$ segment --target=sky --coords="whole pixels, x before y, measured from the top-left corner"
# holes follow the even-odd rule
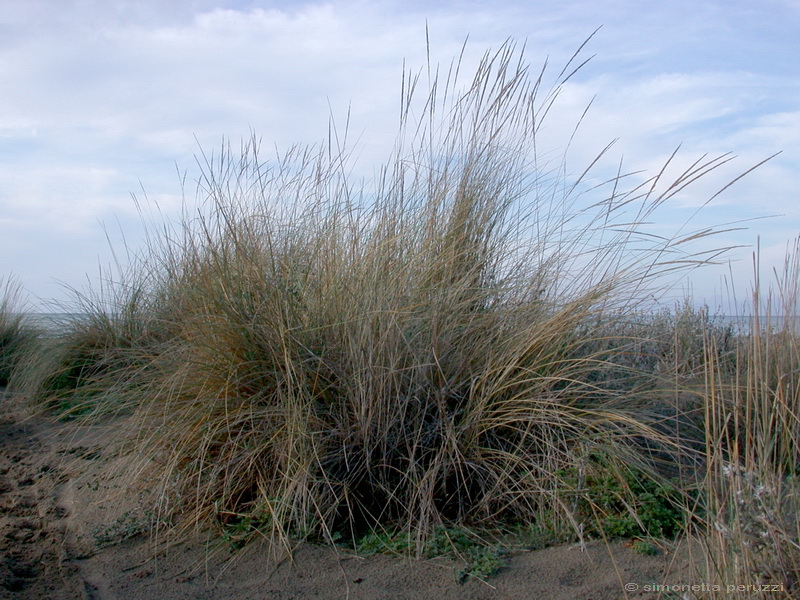
[[[677,230],[691,218],[692,228],[742,221],[745,229],[721,235],[714,244],[734,247],[720,265],[697,270],[676,284],[676,297],[686,291],[716,309],[723,301],[726,277],[745,298],[752,278],[754,248],[760,243],[762,279],[781,266],[788,246],[800,232],[800,0],[586,0],[509,0],[454,2],[335,0],[325,2],[181,0],[0,0],[0,251],[0,280],[16,276],[39,311],[69,300],[69,288],[97,287],[101,269],[143,242],[140,216],[132,195],[157,205],[164,215],[177,215],[184,195],[181,182],[198,178],[197,153],[257,135],[264,145],[287,151],[291,146],[323,143],[330,121],[349,124],[356,173],[367,177],[387,160],[396,135],[403,69],[423,69],[429,51],[432,62],[447,66],[466,44],[465,65],[513,38],[536,71],[547,60],[556,73],[598,27],[580,56],[592,59],[564,86],[545,135],[553,148],[566,145],[585,107],[592,103],[568,152],[576,173],[612,140],[607,160],[653,175],[679,145],[679,164],[689,164],[700,157],[730,153],[736,158],[671,203],[657,226]],[[779,151],[776,156],[694,213],[726,182]]]

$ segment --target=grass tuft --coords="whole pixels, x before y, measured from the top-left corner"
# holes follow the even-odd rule
[[[135,415],[140,426],[139,451],[177,491],[190,522],[247,523],[257,514],[274,535],[354,539],[376,526],[402,524],[412,531],[417,554],[436,527],[558,517],[584,530],[572,506],[577,489],[565,489],[561,475],[593,453],[614,457],[608,464],[647,464],[649,459],[636,445],[643,438],[666,451],[675,444],[635,415],[643,400],[642,371],[616,360],[621,346],[604,344],[607,328],[633,309],[632,290],[674,266],[671,241],[643,235],[644,218],[684,185],[685,175],[661,189],[659,177],[625,192],[616,182],[600,201],[578,206],[576,197],[558,198],[552,183],[543,183],[535,150],[536,119],[563,81],[544,98],[511,44],[484,58],[467,90],[430,88],[423,120],[411,122],[416,91],[405,96],[398,148],[374,189],[353,190],[341,153],[293,150],[271,166],[260,159],[257,140],[205,157],[199,188],[203,209],[167,233],[152,249],[150,267],[157,272],[150,302],[169,336],[144,371],[126,369],[123,379],[141,392]],[[611,367],[630,377],[597,377]],[[561,221],[553,221],[554,202],[560,202]],[[638,220],[625,212],[634,204]]]
[[[25,317],[20,284],[13,277],[5,280],[0,279],[0,387],[9,386],[24,356],[34,345],[39,335],[35,328]]]
[[[784,271],[762,298],[757,269],[750,312],[754,316],[748,333],[737,348],[735,376],[730,377],[718,363],[713,341],[707,342],[708,356],[706,383],[706,431],[708,468],[704,489],[708,499],[708,513],[702,537],[706,550],[706,577],[711,581],[749,591],[753,585],[763,585],[768,598],[797,598],[800,592],[800,445],[800,323],[797,312],[800,287],[800,239],[787,252]]]

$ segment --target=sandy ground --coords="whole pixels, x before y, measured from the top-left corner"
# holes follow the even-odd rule
[[[418,561],[383,555],[360,558],[345,550],[307,544],[299,546],[291,558],[278,558],[264,545],[254,544],[237,553],[200,535],[165,549],[157,547],[151,536],[142,534],[144,492],[121,487],[113,472],[115,458],[106,441],[120,424],[96,425],[79,430],[45,418],[26,418],[6,399],[0,401],[0,598],[27,599],[232,599],[286,600],[293,599],[494,599],[606,600],[670,597],[651,592],[653,584],[683,585],[693,582],[692,570],[680,549],[668,548],[658,556],[645,556],[631,549],[623,540],[609,545],[597,542],[509,554],[504,571],[486,581],[471,579],[462,584],[456,581],[457,562],[445,559]]]

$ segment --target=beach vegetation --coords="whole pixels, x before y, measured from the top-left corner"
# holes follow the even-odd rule
[[[0,387],[8,386],[25,353],[34,345],[38,335],[36,328],[26,318],[21,285],[17,279],[10,277],[6,279],[0,279]]]
[[[120,276],[93,292],[75,293],[78,308],[62,329],[15,363],[17,387],[34,407],[81,419],[115,416],[125,421],[116,442],[132,481],[147,481],[154,494],[152,513],[178,536],[203,526],[236,548],[262,536],[292,548],[300,539],[345,545],[363,554],[379,551],[426,557],[456,555],[467,565],[456,578],[488,577],[502,568],[506,545],[487,538],[486,531],[516,531],[532,548],[563,541],[630,538],[642,553],[658,547],[654,540],[693,535],[705,550],[706,581],[778,582],[795,595],[800,577],[798,518],[800,355],[796,315],[800,250],[787,254],[786,272],[763,300],[757,280],[750,314],[767,318],[740,329],[689,299],[668,310],[653,304],[676,279],[725,255],[726,247],[707,248],[724,228],[666,232],[653,226],[661,209],[730,160],[728,155],[684,161],[677,152],[653,175],[605,168],[609,147],[578,172],[568,166],[569,141],[561,155],[543,151],[540,140],[549,114],[583,63],[579,51],[560,72],[533,71],[512,42],[484,56],[470,77],[459,59],[446,69],[403,74],[399,130],[393,153],[371,182],[353,181],[351,149],[334,125],[322,147],[295,148],[266,160],[258,137],[198,155],[197,201],[186,200],[182,217],[151,226],[145,247]],[[139,521],[122,521],[95,535],[99,545],[141,533]],[[4,301],[0,314],[4,356],[15,356],[16,322]]]

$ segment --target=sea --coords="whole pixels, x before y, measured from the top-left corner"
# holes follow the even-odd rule
[[[715,315],[709,319],[712,323],[723,326],[729,326],[734,335],[748,335],[757,323],[760,331],[781,330],[784,324],[785,316],[761,316],[757,318],[753,316],[721,315]],[[70,323],[81,317],[81,313],[53,312],[30,312],[23,315],[34,326],[47,334],[57,335],[65,330]],[[792,318],[795,332],[800,333],[800,318]]]
[[[52,312],[28,312],[22,314],[28,323],[29,323],[35,328],[47,334],[56,335],[65,331],[70,323],[81,317],[80,313]]]

